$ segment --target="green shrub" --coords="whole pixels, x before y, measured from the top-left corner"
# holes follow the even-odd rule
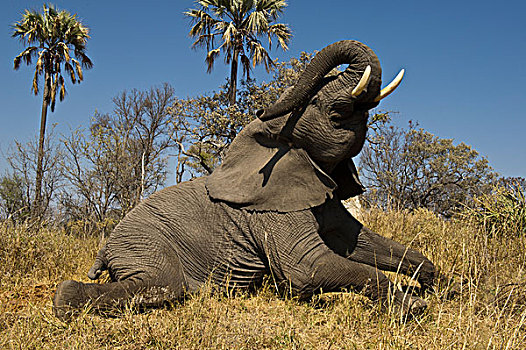
[[[489,236],[520,236],[526,234],[526,195],[524,187],[519,181],[514,182],[502,183],[495,186],[491,193],[482,195],[474,198],[473,203],[465,208],[460,214],[460,216],[473,222],[483,229]]]

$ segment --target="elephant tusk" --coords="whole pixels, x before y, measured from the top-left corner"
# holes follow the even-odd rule
[[[389,85],[382,89],[380,93],[373,102],[378,102],[389,95],[390,94],[398,87],[401,82],[404,75],[405,71],[403,68]]]
[[[356,97],[361,94],[366,87],[369,82],[370,78],[371,69],[370,65],[368,65],[365,70],[360,80],[354,89],[352,90],[351,95],[352,97]]]

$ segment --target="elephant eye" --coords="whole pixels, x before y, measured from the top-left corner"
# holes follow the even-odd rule
[[[341,103],[337,104],[333,104],[330,106],[329,113],[328,113],[331,120],[337,120],[346,119],[351,117],[354,111],[353,105],[348,103]]]

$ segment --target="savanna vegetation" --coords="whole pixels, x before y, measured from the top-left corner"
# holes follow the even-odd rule
[[[97,349],[104,348],[135,349],[151,348],[156,349],[188,348],[201,349],[233,348],[246,349],[274,348],[309,349],[360,349],[367,348],[390,349],[458,349],[522,349],[526,336],[526,235],[512,234],[513,227],[505,234],[498,234],[489,226],[481,225],[478,214],[467,214],[460,218],[447,221],[426,209],[394,211],[374,209],[363,212],[361,219],[371,228],[420,250],[434,261],[447,274],[455,277],[461,284],[461,293],[455,300],[445,300],[443,286],[425,296],[430,305],[424,316],[403,323],[391,314],[382,313],[366,298],[354,293],[341,293],[321,295],[308,302],[301,302],[276,293],[271,280],[254,292],[223,292],[207,287],[170,308],[150,310],[140,313],[132,309],[118,311],[111,317],[83,313],[69,323],[61,323],[51,312],[51,299],[58,281],[70,278],[87,281],[86,270],[92,262],[100,242],[96,237],[69,234],[62,230],[47,228],[36,230],[23,225],[14,227],[4,223],[0,228],[1,289],[0,298],[0,348],[48,349],[57,348]],[[516,225],[518,218],[509,217],[502,225]],[[492,203],[481,201],[482,205],[491,207]],[[507,201],[506,194],[500,200]]]
[[[0,179],[0,348],[14,349],[102,349],[155,349],[280,348],[303,349],[409,349],[523,349],[526,338],[526,181],[522,178],[503,178],[493,171],[487,160],[468,145],[437,137],[412,122],[405,128],[394,126],[392,112],[378,111],[371,116],[368,140],[358,163],[367,192],[361,196],[360,218],[369,228],[424,253],[448,276],[454,277],[462,291],[454,300],[446,300],[447,286],[439,286],[425,296],[430,306],[424,315],[411,320],[401,320],[392,314],[380,312],[369,300],[356,293],[329,293],[304,302],[277,293],[270,277],[262,287],[252,291],[220,290],[211,285],[171,306],[152,310],[117,309],[109,315],[93,315],[86,311],[66,324],[55,318],[51,310],[53,293],[58,283],[68,278],[88,282],[86,272],[110,230],[140,201],[164,186],[171,171],[177,183],[211,173],[220,163],[235,135],[254,118],[256,111],[273,103],[286,88],[292,85],[313,56],[305,52],[288,62],[273,61],[254,35],[264,32],[286,50],[291,30],[275,21],[283,9],[285,1],[233,1],[244,6],[217,11],[224,1],[198,1],[198,8],[188,11],[197,45],[207,46],[209,69],[220,51],[224,52],[233,72],[239,56],[246,73],[256,64],[263,63],[273,74],[267,83],[246,78],[237,85],[237,73],[214,93],[180,99],[168,83],[143,90],[130,89],[113,96],[113,111],[93,114],[90,124],[59,136],[52,131],[26,143],[14,142],[7,153],[8,170]],[[88,31],[69,14],[45,6],[44,18],[27,11],[16,29],[29,44],[29,24],[41,29],[69,25],[79,31],[73,48],[78,60],[69,55],[68,43],[56,45],[58,61],[52,64],[44,59],[51,48],[38,54],[35,76],[45,74],[43,115],[50,103],[53,109],[55,93],[64,88],[60,67],[71,76],[72,82],[82,80],[82,69],[92,66],[83,49]],[[38,51],[28,48],[16,59],[30,63]],[[403,288],[413,282],[394,274],[388,275]],[[241,20],[233,29],[222,24],[229,15]],[[212,44],[215,34],[225,39],[218,48]],[[254,15],[261,11],[269,16]]]

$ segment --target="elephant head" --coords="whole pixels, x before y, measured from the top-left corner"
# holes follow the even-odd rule
[[[360,152],[366,139],[368,110],[378,105],[379,101],[393,91],[401,81],[403,70],[393,82],[381,91],[381,68],[378,58],[370,48],[357,41],[346,40],[329,45],[316,55],[294,86],[285,91],[278,101],[268,108],[257,113],[258,118],[247,126],[234,140],[222,164],[208,179],[207,187],[211,197],[253,210],[273,210],[283,212],[301,210],[319,205],[335,194],[342,200],[364,192],[351,158]],[[349,64],[345,70],[336,75],[325,76],[332,70],[342,64]]]

